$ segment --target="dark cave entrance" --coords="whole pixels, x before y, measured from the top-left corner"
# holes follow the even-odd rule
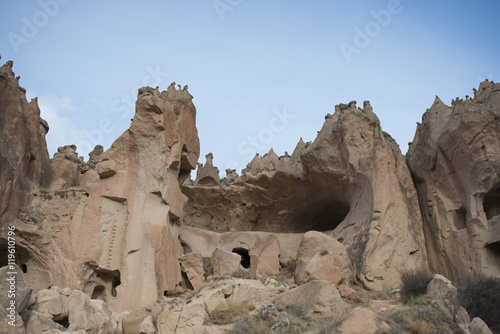
[[[66,329],[68,329],[70,325],[69,321],[69,317],[64,317],[63,319],[59,320],[54,320],[54,322],[55,322],[62,326]]]
[[[249,250],[242,248],[235,248],[231,251],[241,256],[241,260],[240,264],[244,267],[242,268],[249,269],[250,267],[250,259]]]
[[[486,215],[487,219],[488,220],[489,220],[498,215],[500,215],[500,186],[498,186],[491,191],[487,193],[483,201],[483,209]]]

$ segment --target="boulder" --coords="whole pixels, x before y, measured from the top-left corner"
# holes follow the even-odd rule
[[[228,275],[233,276],[237,274],[240,268],[241,256],[237,254],[230,252],[224,250],[217,247],[212,254],[211,260],[212,262],[212,272],[214,276],[221,276]]]
[[[356,302],[358,299],[359,298],[355,290],[348,286],[348,285],[344,283],[339,286],[338,285],[338,289],[342,298],[347,300],[351,302]]]
[[[471,334],[494,334],[484,322],[483,320],[478,317],[476,317],[471,321],[469,329],[470,333]]]
[[[286,310],[288,307],[294,309],[305,317],[330,317],[334,323],[340,322],[347,314],[347,305],[342,299],[339,292],[334,284],[326,281],[314,280],[316,281],[310,281],[302,285],[278,295],[275,299],[275,303],[279,309]]]
[[[196,290],[202,287],[205,283],[204,271],[203,266],[202,258],[200,253],[189,253],[179,257],[179,261],[181,266],[193,288]]]
[[[339,331],[343,334],[377,334],[380,330],[379,325],[379,321],[377,317],[376,313],[366,308],[356,307],[351,312],[347,318],[343,321],[339,327]]]
[[[203,333],[203,325],[205,318],[205,308],[203,304],[195,303],[191,303],[186,305],[185,305],[179,318],[177,329],[175,333],[180,334],[196,334]]]
[[[452,320],[461,306],[458,301],[457,294],[457,290],[448,279],[443,276],[438,274],[434,274],[431,280],[428,284],[427,289],[427,295],[431,298],[431,302],[438,308],[447,314]]]
[[[15,300],[16,313],[21,313],[27,306],[31,298],[32,290],[24,278],[24,275],[20,267],[16,265],[7,265],[0,268],[0,291],[4,292],[0,296],[0,307],[4,310],[11,306],[11,302]],[[15,296],[15,298],[10,298],[11,296]],[[15,289],[11,288],[15,285]]]
[[[144,320],[145,319],[150,316],[155,320],[156,320],[158,316],[162,311],[162,304],[158,302],[153,304],[152,304],[134,311],[128,313],[123,317],[122,322],[123,334],[136,334],[140,332],[141,326]]]
[[[150,315],[145,318],[141,324],[139,331],[139,334],[155,334],[157,333],[156,328],[153,321],[153,317]]]
[[[301,241],[297,255],[295,275],[295,283],[302,284],[312,280],[325,280],[339,286],[344,280],[350,281],[351,277],[349,257],[345,248],[341,243],[323,233],[315,231],[310,231],[305,233]]]
[[[26,321],[26,334],[36,334],[43,333],[46,331],[54,330],[58,330],[62,332],[66,331],[67,329],[61,325],[46,317],[45,315],[35,311],[30,312],[27,320]],[[71,330],[74,331],[76,330]]]
[[[164,310],[159,314],[157,320],[157,324],[158,334],[175,334],[176,329],[178,325],[179,319],[184,305],[184,301],[179,298],[173,298],[166,301]]]
[[[68,299],[66,296],[62,296],[59,292],[54,289],[45,289],[39,291],[36,295],[34,304],[31,309],[40,313],[52,320],[57,321],[63,320],[64,318],[68,317],[69,313],[68,306]]]
[[[266,276],[275,276],[279,274],[280,270],[280,243],[277,237],[271,234],[266,238],[263,241],[250,250],[250,258],[251,278],[256,279],[259,275]]]

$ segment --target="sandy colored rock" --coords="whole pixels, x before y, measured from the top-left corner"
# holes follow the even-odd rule
[[[196,334],[203,333],[203,325],[205,318],[205,309],[202,304],[194,303],[189,304],[185,305],[180,316],[176,332],[176,334]]]
[[[312,280],[326,280],[336,285],[340,285],[344,280],[351,281],[352,277],[350,269],[351,266],[347,251],[341,243],[323,233],[315,231],[310,231],[305,233],[301,241],[298,252],[296,261],[295,280],[296,284],[302,284]]]
[[[441,275],[435,274],[432,278],[427,287],[427,295],[432,299],[432,303],[438,308],[449,315],[453,319],[455,314],[459,310],[460,306],[457,296],[457,290],[448,279]]]
[[[199,253],[189,253],[179,257],[179,261],[183,270],[185,271],[188,279],[194,289],[196,290],[202,287],[205,283],[204,272],[201,254]]]
[[[473,319],[472,318],[469,329],[470,330],[470,334],[494,334],[484,322],[483,320],[477,317]]]
[[[0,295],[0,306],[4,311],[11,306],[11,301],[15,300],[15,309],[16,313],[20,313],[27,307],[32,295],[32,290],[24,278],[24,275],[20,267],[16,265],[8,265],[0,268],[0,291],[5,292]],[[9,295],[9,291],[13,291],[11,287],[13,284],[15,287],[15,297],[13,300]],[[17,274],[8,274],[12,272]]]
[[[0,147],[0,227],[2,239],[6,234],[6,225],[12,223],[16,217],[19,209],[28,204],[31,199],[33,187],[39,186],[47,188],[50,183],[51,171],[45,136],[48,131],[47,123],[40,118],[40,110],[36,98],[28,102],[26,98],[26,90],[19,86],[18,80],[12,70],[13,62],[9,61],[0,67],[0,132],[1,136]]]
[[[369,102],[365,102],[362,108],[357,108],[355,101],[345,105],[338,105],[334,115],[326,119],[322,129],[313,143],[299,142],[291,155],[278,156],[273,150],[261,157],[257,155],[237,178],[231,171],[231,178],[221,181],[221,186],[208,188],[185,184],[182,189],[189,199],[184,220],[186,225],[222,232],[255,230],[278,233],[304,233],[311,230],[324,232],[338,240],[345,246],[354,266],[353,271],[357,278],[371,290],[390,290],[399,287],[399,273],[402,269],[427,268],[427,263],[422,224],[417,197],[411,176],[397,144],[388,134],[383,132]]]
[[[228,275],[233,276],[237,274],[240,268],[241,256],[237,254],[229,252],[219,248],[218,248],[213,251],[211,259],[212,263],[212,271],[214,276],[221,276]]]
[[[213,155],[214,154],[210,153],[205,156],[206,157],[206,161],[205,165],[199,163],[198,165],[196,177],[194,184],[196,186],[209,187],[216,186],[220,186],[220,181],[219,172],[218,168],[213,166]]]
[[[110,177],[116,174],[117,170],[117,165],[115,161],[113,160],[103,160],[96,165],[96,170],[99,175],[101,178],[105,178]]]
[[[54,290],[49,290],[45,289],[38,292],[35,297],[35,303],[31,309],[42,314],[48,318],[57,321],[63,320],[66,316],[67,318],[69,313],[68,306],[68,298],[62,296],[58,291]]]
[[[347,318],[341,323],[339,329],[342,334],[373,334],[377,333],[379,329],[377,315],[372,311],[366,308],[356,307],[351,312]]]
[[[297,310],[306,317],[331,317],[333,323],[341,321],[347,314],[347,305],[342,299],[335,285],[329,282],[315,280],[317,281],[310,281],[302,285],[278,295],[275,299],[275,303],[279,309],[284,309],[291,308]]]
[[[36,334],[43,333],[46,331],[54,330],[58,330],[62,332],[67,330],[63,326],[46,317],[42,314],[35,311],[30,312],[27,320],[26,321],[26,334]]]
[[[156,328],[154,324],[152,316],[151,315],[147,317],[146,317],[143,322],[142,322],[140,327],[139,334],[156,334]]]
[[[498,135],[500,131],[500,84],[487,81],[480,83],[479,89],[474,91],[474,98],[452,100],[451,106],[445,105],[438,97],[422,117],[422,123],[418,125],[415,137],[409,148],[407,159],[419,196],[431,271],[455,280],[465,275],[483,273],[491,275],[500,275],[499,249],[500,241],[500,139]]]
[[[343,298],[349,301],[354,302],[358,300],[358,296],[355,290],[353,289],[345,283],[338,286],[338,288],[339,292],[342,298]]]
[[[158,315],[157,322],[157,326],[158,334],[175,334],[175,331],[178,325],[179,319],[184,305],[184,301],[179,298],[174,298],[168,300],[165,305],[165,309]]]
[[[259,244],[254,246],[250,251],[250,260],[251,276],[254,280],[260,275],[269,277],[278,275],[280,271],[280,245],[279,240],[276,236],[271,234]]]

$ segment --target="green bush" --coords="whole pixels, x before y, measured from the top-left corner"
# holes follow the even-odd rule
[[[457,283],[458,297],[460,304],[467,310],[472,320],[475,316],[481,318],[489,327],[493,333],[500,334],[500,278],[491,276],[481,275],[476,276],[470,276],[463,279]]]
[[[406,270],[402,272],[400,278],[402,283],[401,288],[400,294],[403,301],[407,302],[413,299],[425,294],[427,290],[427,286],[432,278],[431,274],[425,270],[419,269],[413,270]]]

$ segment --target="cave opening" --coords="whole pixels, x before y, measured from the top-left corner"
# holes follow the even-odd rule
[[[241,264],[243,268],[248,269],[250,268],[250,259],[249,250],[248,250],[244,248],[235,248],[231,251],[241,256],[241,260],[240,264]]]
[[[102,285],[96,285],[94,289],[92,294],[91,299],[97,299],[102,300],[106,302],[107,300],[105,291],[105,287]]]
[[[64,317],[63,319],[59,320],[54,320],[54,322],[55,322],[62,326],[66,329],[68,329],[70,325],[69,318],[68,316]]]
[[[117,297],[117,292],[116,288],[121,284],[121,276],[119,270],[113,270],[113,271],[101,268],[97,268],[94,264],[87,263],[88,266],[92,268],[93,272],[89,279],[89,288],[85,292],[94,299],[99,299],[103,300],[107,302],[110,297]]]
[[[487,219],[488,220],[489,220],[496,216],[500,215],[500,186],[498,186],[491,191],[486,194],[483,201],[483,209],[486,215]]]
[[[462,205],[459,209],[452,211],[452,215],[451,219],[456,229],[459,230],[466,228],[466,222],[467,212],[466,210]]]

